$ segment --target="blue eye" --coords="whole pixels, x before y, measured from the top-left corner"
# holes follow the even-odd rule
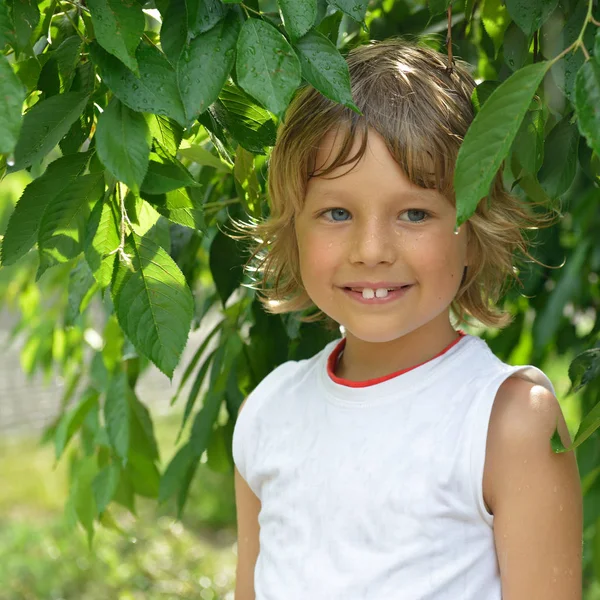
[[[335,208],[326,211],[321,214],[325,215],[329,215],[329,220],[337,222],[342,222],[348,220],[351,214],[346,210],[341,208]]]
[[[418,209],[410,209],[402,213],[408,215],[409,222],[416,223],[420,223],[425,221],[430,216],[426,211]]]

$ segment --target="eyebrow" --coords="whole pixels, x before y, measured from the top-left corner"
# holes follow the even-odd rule
[[[420,190],[411,190],[402,194],[400,193],[393,193],[389,195],[389,199],[398,199],[403,195],[408,197],[409,199],[414,200],[420,199],[421,200],[439,202],[440,198],[436,193],[434,189],[423,189],[422,191]],[[317,188],[308,194],[322,199],[329,198],[334,200],[340,198],[349,197],[353,197],[354,193],[350,191],[325,190],[321,191]]]

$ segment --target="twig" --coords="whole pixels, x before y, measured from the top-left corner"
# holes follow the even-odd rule
[[[594,17],[590,15],[589,20],[590,18],[590,22],[596,26],[600,27],[600,21],[597,21]]]
[[[451,33],[452,25],[452,8],[449,4],[447,11],[447,16],[448,20],[446,42],[448,54],[448,62],[447,73],[450,75],[453,71],[453,63],[452,40],[452,31]]]
[[[120,245],[112,251],[108,253],[108,256],[118,252],[120,258],[129,266],[133,267],[131,258],[124,250],[125,245],[126,223],[132,231],[132,225],[128,217],[125,206],[124,199],[121,188],[121,184],[117,181],[116,189],[116,193],[119,200],[121,214],[120,233]]]
[[[241,3],[241,5],[247,12],[248,10],[250,11],[260,16],[261,16],[262,13],[259,11],[257,11],[250,7],[245,5],[246,4]],[[249,16],[248,13],[247,16]]]
[[[586,57],[586,60],[589,60],[589,54],[583,43],[583,39],[587,26],[589,22],[593,22],[592,14],[593,0],[589,0],[587,14],[583,24],[582,28],[578,37],[573,44],[572,44],[565,49],[554,58],[550,62],[551,65],[555,63],[559,60],[565,55],[569,52],[574,52],[578,48],[582,48],[582,51]]]

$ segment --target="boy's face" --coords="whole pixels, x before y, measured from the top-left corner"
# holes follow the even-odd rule
[[[302,281],[308,294],[315,305],[354,336],[364,341],[383,342],[394,340],[423,326],[438,323],[447,330],[449,306],[459,289],[464,268],[467,264],[467,232],[464,226],[454,233],[456,213],[454,206],[437,190],[426,190],[412,184],[389,153],[381,136],[370,129],[366,154],[351,171],[337,179],[311,178],[308,183],[304,207],[296,217],[295,225]],[[332,162],[342,138],[331,131],[322,140],[317,156],[316,168],[321,169]],[[328,173],[327,178],[338,176],[349,170],[349,164]],[[361,144],[356,138],[350,156],[354,155]],[[406,283],[409,288],[397,289]]]

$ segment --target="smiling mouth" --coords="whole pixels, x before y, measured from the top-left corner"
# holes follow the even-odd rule
[[[407,289],[411,287],[411,283],[410,285],[386,288],[355,288],[347,287],[341,288],[346,292],[359,299],[368,300],[375,300],[398,297],[404,293]]]

